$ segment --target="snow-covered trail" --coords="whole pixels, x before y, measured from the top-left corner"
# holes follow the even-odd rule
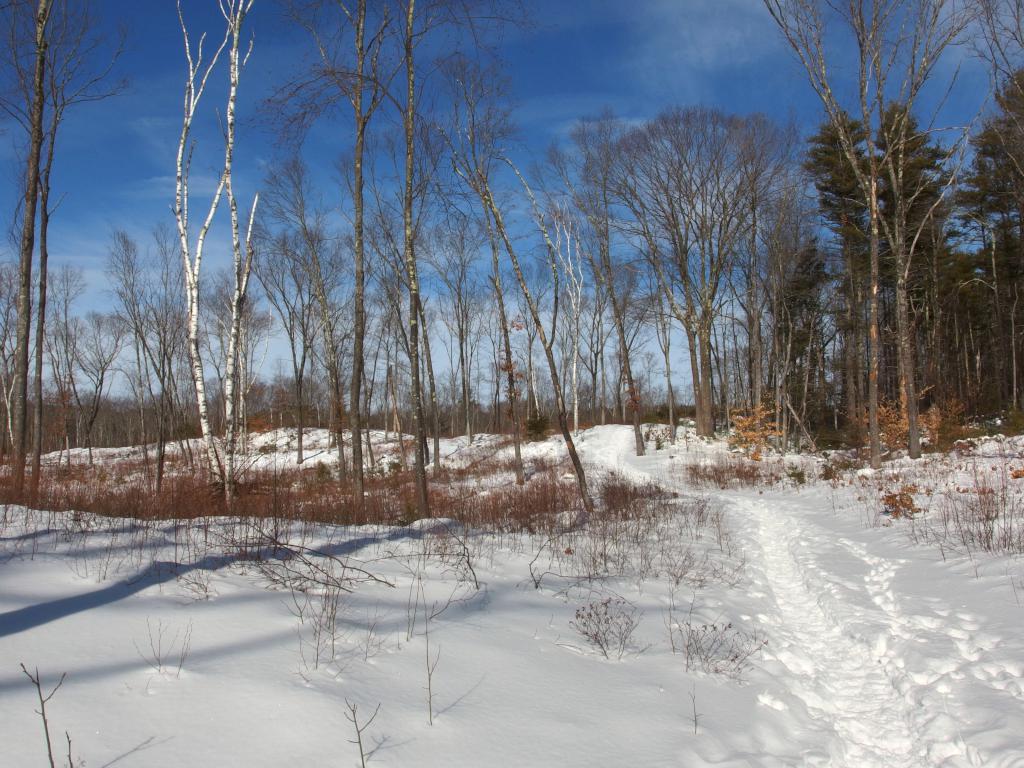
[[[852,768],[911,768],[937,766],[1024,766],[1024,752],[1006,742],[1007,728],[1024,728],[1020,631],[1020,607],[1011,603],[1005,584],[987,584],[953,568],[928,548],[915,547],[891,529],[867,529],[855,513],[834,513],[820,491],[727,496],[734,523],[744,534],[753,578],[771,599],[761,619],[771,639],[767,669],[828,737],[827,759],[808,755],[808,764]],[[999,597],[1005,601],[1006,616],[999,614]]]
[[[802,766],[842,768],[1024,767],[1024,752],[1011,735],[1024,729],[1024,647],[1020,637],[1021,611],[1004,582],[971,574],[968,563],[948,563],[932,548],[914,546],[896,531],[865,526],[863,514],[849,506],[838,510],[828,488],[712,491],[711,496],[725,506],[733,533],[746,554],[751,620],[770,638],[763,665],[761,704],[791,711],[805,726],[792,737],[802,745]],[[677,465],[699,457],[663,453],[639,458],[632,454],[632,434],[625,430],[590,454],[590,460],[639,479],[649,478],[684,493],[692,493]]]
[[[815,721],[831,734],[827,764],[839,768],[909,768],[926,765],[911,721],[911,703],[901,696],[885,672],[878,651],[853,635],[836,613],[823,607],[822,591],[827,589],[827,582],[801,568],[798,551],[813,550],[816,538],[796,516],[786,514],[779,505],[746,501],[735,504],[736,513],[748,516],[758,533],[759,561],[776,609],[764,621],[772,637],[770,653],[788,672],[790,693],[799,698]]]

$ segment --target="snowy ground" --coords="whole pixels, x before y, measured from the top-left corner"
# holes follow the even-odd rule
[[[46,708],[60,758],[67,730],[75,759],[89,766],[359,765],[347,703],[355,704],[361,725],[381,706],[362,736],[371,766],[834,766],[849,768],[1024,766],[1024,582],[1019,560],[960,548],[932,530],[941,501],[981,472],[1002,477],[1023,464],[1016,442],[984,443],[974,454],[895,463],[885,474],[851,473],[833,482],[783,483],[761,488],[693,489],[687,481],[686,464],[720,460],[726,448],[690,441],[635,457],[628,427],[590,429],[579,438],[583,458],[596,474],[613,471],[639,481],[651,479],[681,495],[656,524],[622,531],[582,530],[551,541],[517,534],[444,534],[444,526],[277,531],[277,535],[334,558],[309,557],[316,566],[362,568],[381,581],[359,582],[350,594],[327,589],[296,590],[302,563],[260,568],[231,549],[248,532],[223,519],[202,526],[111,521],[8,509],[0,540],[0,766],[44,765],[47,757],[34,691],[18,665],[40,669],[47,687],[68,676]],[[622,654],[606,659],[572,627],[577,609],[603,602],[639,621]],[[880,487],[909,482],[922,513],[914,520],[893,522],[877,514]],[[446,440],[442,453],[451,464],[467,465],[499,447],[496,437],[475,445]],[[286,437],[274,432],[255,447],[259,462],[294,462]],[[557,440],[528,447],[531,457],[558,457]],[[817,463],[791,461],[816,477]],[[307,452],[327,449],[313,435]]]

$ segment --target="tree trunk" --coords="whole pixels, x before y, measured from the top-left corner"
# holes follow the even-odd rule
[[[878,416],[879,378],[879,368],[881,357],[881,351],[879,325],[879,254],[880,246],[877,172],[872,168],[871,177],[869,181],[869,245],[870,267],[869,328],[869,348],[868,395],[870,458],[872,468],[881,468],[881,449]]]
[[[431,414],[433,445],[432,461],[435,472],[439,472],[441,468],[440,461],[440,429],[438,401],[429,337],[429,328],[426,321],[426,317],[422,302],[420,302],[420,315],[423,344],[423,356],[427,373],[429,399],[431,404]]]
[[[29,116],[29,144],[27,152],[22,225],[19,252],[19,284],[17,302],[16,342],[12,408],[13,457],[11,478],[14,494],[20,494],[24,487],[26,464],[27,432],[27,405],[29,358],[29,342],[31,319],[32,264],[35,242],[35,232],[43,135],[44,90],[47,47],[47,30],[53,0],[38,0],[35,16],[34,65]]]
[[[404,259],[409,295],[409,354],[415,437],[415,481],[417,514],[422,518],[430,517],[426,477],[425,434],[425,423],[420,376],[419,347],[420,290],[414,244],[413,203],[415,138],[414,131],[415,111],[414,23],[415,19],[415,0],[407,0],[404,42],[404,60],[406,80],[406,102],[403,114],[405,149],[403,204]]]
[[[901,275],[897,278],[896,291],[898,350],[902,380],[902,392],[904,400],[908,429],[908,454],[911,459],[917,459],[921,457],[920,435],[913,349],[905,273],[901,268]]]
[[[552,341],[547,338],[537,306],[531,294],[500,212],[488,189],[487,200],[497,230],[501,237],[513,267],[513,270],[525,299],[538,335],[545,353],[554,392],[559,424],[569,457],[575,472],[582,503],[587,514],[593,515],[595,508],[589,492],[585,471],[577,451],[569,426],[563,393],[558,374],[558,370],[552,347]],[[552,247],[545,232],[545,240],[549,250],[549,259]]]

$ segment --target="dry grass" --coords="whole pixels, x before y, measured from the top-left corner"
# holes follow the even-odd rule
[[[706,463],[687,465],[686,470],[688,483],[696,487],[712,487],[725,490],[730,487],[750,487],[774,485],[780,483],[784,476],[782,468],[774,463],[763,461],[755,461],[744,457],[734,456],[718,456],[713,460]]]
[[[45,471],[38,494],[33,498],[17,495],[0,483],[0,503],[21,503],[34,508],[57,512],[86,512],[108,517],[147,520],[189,520],[226,516],[345,525],[379,524],[404,526],[417,518],[412,473],[402,471],[367,477],[362,506],[354,505],[351,484],[337,480],[326,468],[308,468],[274,472],[251,472],[237,486],[237,497],[228,506],[219,487],[197,473],[179,472],[166,475],[160,494],[151,487],[139,466],[122,464],[91,468],[82,465]],[[532,463],[526,484],[491,484],[494,478],[511,477],[511,469],[506,460],[490,459],[430,477],[429,494],[432,515],[453,518],[471,529],[511,532],[545,532],[557,528],[559,515],[580,508],[576,481],[561,466],[545,462]],[[601,515],[619,519],[643,514],[646,502],[666,496],[664,490],[652,484],[635,484],[614,476],[596,487]]]
[[[1008,480],[1007,474],[1000,472],[997,478],[989,478],[977,472],[970,487],[959,487],[947,494],[938,506],[941,534],[946,539],[962,546],[969,551],[979,550],[1000,554],[1024,554],[1024,502]]]

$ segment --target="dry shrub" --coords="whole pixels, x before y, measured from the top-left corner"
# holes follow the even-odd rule
[[[955,443],[966,435],[966,429],[964,425],[965,406],[961,402],[955,399],[947,399],[934,404],[921,415],[921,426],[933,446],[942,451],[949,450]]]
[[[592,602],[578,608],[575,613],[575,618],[569,625],[601,652],[605,659],[613,658],[621,659],[629,644],[630,639],[640,620],[640,614],[637,608],[623,598],[609,598]]]
[[[678,624],[669,620],[670,643],[674,652],[681,652],[684,656],[687,671],[700,670],[709,674],[718,674],[740,681],[753,656],[767,646],[768,640],[756,630],[749,633],[736,627],[730,622],[697,623],[691,615],[687,621]]]
[[[229,515],[250,518],[274,518],[338,524],[401,523],[415,506],[410,475],[402,474],[367,479],[364,502],[358,510],[352,503],[351,487],[315,469],[292,470],[284,472],[249,472],[244,481],[238,483],[236,499],[228,506],[221,487],[197,473],[166,474],[159,494],[143,474],[118,466],[109,466],[102,472],[60,470],[45,473],[41,480],[39,492],[34,498],[16,497],[8,487],[0,487],[0,503],[21,503],[45,510],[88,512],[108,517],[150,520],[186,520]]]
[[[834,454],[821,466],[819,474],[820,479],[829,482],[833,487],[837,487],[845,481],[847,474],[864,467],[864,462],[855,455]]]
[[[412,473],[403,471],[367,476],[362,504],[354,505],[351,484],[337,480],[329,469],[319,464],[283,471],[251,471],[237,485],[236,499],[228,506],[221,488],[202,475],[185,471],[166,474],[159,494],[139,468],[127,465],[108,465],[102,474],[82,466],[48,471],[34,499],[17,498],[0,484],[0,504],[29,501],[31,506],[56,512],[69,511],[91,513],[105,517],[150,520],[189,520],[227,516],[247,520],[297,521],[322,524],[353,525],[375,524],[398,526],[410,524],[417,516]],[[472,529],[500,532],[553,534],[565,527],[567,516],[581,509],[576,479],[554,462],[537,461],[530,466],[529,480],[521,486],[509,481],[482,488],[481,480],[511,476],[511,460],[491,458],[478,464],[431,477],[428,490],[431,509]],[[598,508],[592,520],[595,524],[647,519],[660,515],[671,494],[653,483],[636,483],[614,474],[595,486]]]
[[[923,435],[939,450],[948,450],[967,434],[964,424],[965,407],[957,399],[947,399],[935,403],[919,416],[919,426]],[[879,403],[878,413],[880,440],[891,451],[907,446],[909,439],[909,428],[905,410],[899,402],[886,401]],[[864,418],[864,428],[867,429],[867,414]]]
[[[616,473],[611,473],[602,480],[598,488],[598,497],[601,502],[601,508],[607,513],[614,514],[628,511],[653,500],[667,498],[676,494],[671,494],[662,487],[650,481],[639,483],[634,482]]]
[[[944,537],[962,545],[969,550],[978,549],[993,553],[1014,554],[1024,554],[1024,505],[1019,495],[1006,480],[1006,476],[1000,472],[1001,482],[994,486],[988,477],[976,473],[972,486],[955,490],[947,494],[939,505],[940,521]]]
[[[161,493],[157,494],[144,480],[133,474],[108,471],[95,473],[61,470],[43,473],[38,492],[33,499],[25,495],[18,497],[6,486],[0,489],[0,498],[5,503],[16,502],[55,512],[71,511],[88,512],[114,518],[169,519],[185,519],[224,514],[223,499],[214,487],[201,478],[191,475],[171,476],[165,479]]]
[[[474,483],[452,484],[446,487],[431,486],[431,503],[434,510],[443,510],[445,516],[452,518],[471,528],[508,532],[552,532],[556,528],[559,514],[579,506],[576,481],[565,479],[553,470],[534,473],[524,485],[511,484],[482,489]]]
[[[730,456],[721,456],[710,462],[687,465],[686,470],[688,481],[696,487],[714,487],[725,489],[731,486],[750,487],[778,484],[783,476],[779,468],[763,462],[756,462],[744,457]]]
[[[909,428],[905,412],[899,403],[886,401],[878,403],[878,411],[879,433],[882,442],[891,450],[895,450],[908,444],[909,434]]]
[[[759,461],[764,450],[768,447],[770,439],[782,435],[774,421],[769,420],[769,410],[763,405],[758,405],[746,414],[733,413],[732,418],[734,429],[733,433],[730,437],[730,444],[741,449],[754,461]]]
[[[912,485],[904,485],[895,491],[882,495],[883,513],[895,519],[912,517],[921,511],[914,502],[914,495],[919,489]]]

